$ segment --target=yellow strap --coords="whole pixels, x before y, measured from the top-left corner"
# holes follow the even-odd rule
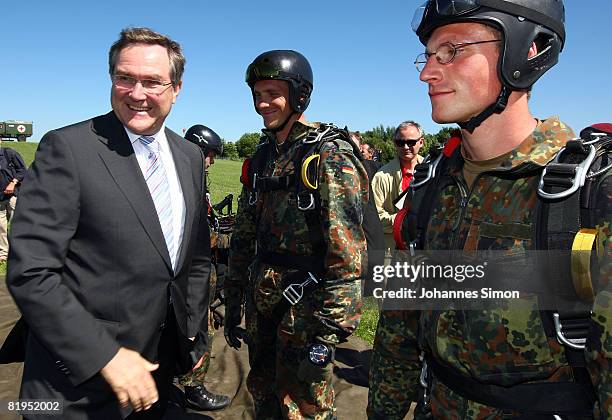
[[[315,171],[315,176],[314,183],[311,183],[308,177],[308,168],[311,163],[316,159],[316,163],[315,164],[317,168],[319,164],[320,154],[313,154],[304,160],[301,169],[301,175],[302,181],[306,187],[315,190],[318,188],[318,178],[316,174],[319,171]]]
[[[582,228],[575,236],[572,246],[571,263],[572,279],[575,291],[579,297],[585,301],[590,302],[594,301],[594,293],[591,276],[591,253],[597,234],[597,230]]]

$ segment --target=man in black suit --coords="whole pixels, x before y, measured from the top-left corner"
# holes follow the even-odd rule
[[[183,373],[198,364],[206,346],[207,326],[208,279],[210,271],[210,243],[205,200],[204,159],[199,149],[165,127],[164,122],[179,94],[185,61],[179,44],[162,35],[145,28],[125,29],[109,51],[109,67],[112,83],[110,113],[45,134],[20,194],[20,202],[12,224],[7,284],[30,329],[27,343],[20,399],[56,399],[64,401],[62,419],[161,418],[177,361]]]

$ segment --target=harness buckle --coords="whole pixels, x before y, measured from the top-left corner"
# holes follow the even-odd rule
[[[254,205],[257,203],[258,199],[258,192],[256,191],[251,191],[249,195],[249,205]]]
[[[557,339],[560,343],[569,347],[573,349],[580,350],[584,350],[587,339],[585,337],[571,338],[567,338],[564,333],[559,313],[555,312],[553,315],[553,319],[556,333]]]
[[[417,244],[416,240],[414,240],[410,242],[408,246],[409,246],[409,252],[411,257],[415,257],[416,256],[416,252]]]
[[[254,205],[257,203],[258,199],[258,192],[256,188],[257,180],[258,177],[256,172],[253,174],[253,178],[252,187],[253,191],[250,192],[249,197],[249,205]]]
[[[443,157],[443,153],[440,153],[438,157],[434,161],[429,163],[428,166],[427,174],[423,180],[416,182],[415,183],[416,179],[413,179],[410,187],[415,189],[425,184],[435,177],[438,166]],[[416,177],[416,172],[415,175]]]
[[[595,158],[596,152],[596,148],[591,144],[583,144],[583,146],[588,147],[588,154],[582,162],[578,164],[562,163],[558,160],[567,147],[562,148],[557,154],[552,162],[545,167],[540,178],[537,193],[542,197],[548,199],[560,199],[568,196],[576,192],[579,188],[584,186],[588,170]],[[545,177],[551,169],[556,176],[567,177],[571,184],[567,189],[556,193],[545,192],[544,188],[546,185]]]
[[[425,394],[427,391],[428,384],[427,379],[427,371],[428,365],[427,367],[427,362],[421,355],[420,358],[422,362],[422,367],[419,380],[420,381],[420,385],[425,389]]]
[[[291,284],[283,290],[283,295],[292,306],[295,306],[303,297],[304,292],[304,288],[313,283],[318,284],[319,280],[310,272],[308,272],[308,276],[301,284],[295,283]]]
[[[320,128],[309,132],[305,139],[302,142],[305,144],[316,143],[320,141],[327,133],[331,131],[332,127],[326,126],[324,130],[320,130]]]
[[[305,191],[301,191],[296,195],[297,201],[297,206],[299,210],[304,211],[313,210],[315,207],[315,199],[313,194],[309,192]],[[303,201],[307,199],[309,201]]]
[[[419,359],[422,363],[422,367],[419,379],[419,383],[423,389],[423,394],[422,405],[421,409],[426,418],[432,418],[432,414],[430,405],[429,384],[428,366],[427,361],[422,352],[419,356]]]

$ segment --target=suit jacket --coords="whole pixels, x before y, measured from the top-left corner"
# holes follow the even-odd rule
[[[203,204],[205,186],[203,157],[199,148],[167,129],[166,134],[184,196],[186,211],[183,237],[175,273],[172,268],[155,207],[127,134],[114,112],[47,133],[42,139],[21,191],[19,205],[12,222],[7,280],[7,285],[31,330],[26,347],[22,395],[51,399],[56,391],[66,400],[88,396],[95,399],[102,389],[110,390],[99,373],[121,346],[137,351],[149,361],[157,361],[157,347],[171,296],[180,337],[197,337],[191,353],[192,364],[205,351],[207,325],[208,279],[210,273],[210,245],[207,211]],[[111,392],[108,404],[118,405]]]

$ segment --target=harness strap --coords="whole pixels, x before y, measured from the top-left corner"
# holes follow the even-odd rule
[[[460,149],[457,147],[448,153],[443,152],[437,166],[436,172],[431,181],[426,186],[427,190],[422,194],[415,194],[413,208],[417,209],[416,213],[411,213],[408,219],[410,223],[416,226],[413,230],[416,234],[416,244],[419,249],[423,249],[425,244],[427,226],[428,226],[435,200],[437,199],[439,190],[444,180],[448,178],[448,173],[449,169],[456,164],[460,156]]]
[[[535,213],[535,238],[534,248],[545,250],[568,250],[567,245],[572,243],[574,237],[580,228],[580,190],[561,201],[538,202]],[[583,378],[588,377],[585,368],[586,364],[583,347],[590,321],[590,311],[586,309],[578,312],[567,310],[563,304],[558,310],[544,310],[540,311],[544,329],[547,336],[558,340],[563,346],[566,358],[576,378]],[[558,285],[572,285],[570,259],[564,259],[554,264],[546,264],[546,270],[551,272],[546,276],[554,281]],[[567,189],[562,185],[547,185],[546,190],[552,193]],[[554,290],[552,294],[557,295],[558,290]]]
[[[325,271],[323,261],[324,254],[319,253],[311,256],[293,255],[268,251],[264,249],[257,249],[257,257],[259,261],[265,264],[291,269],[302,270],[300,271],[308,272],[308,271],[319,274]]]
[[[255,181],[255,190],[259,192],[266,192],[278,190],[287,190],[291,186],[295,184],[295,174],[291,174],[289,175],[280,176],[264,177],[258,177]]]
[[[590,383],[574,382],[543,382],[519,384],[507,387],[498,385],[482,383],[468,376],[457,374],[455,370],[443,366],[433,358],[428,358],[427,363],[437,380],[464,398],[498,409],[518,411],[527,413],[556,414],[591,416],[594,402],[594,393]]]
[[[563,345],[566,358],[577,381],[590,385],[593,393],[592,386],[586,367],[584,348],[591,320],[590,303],[594,298],[594,290],[591,277],[593,256],[592,250],[596,234],[593,208],[597,182],[597,176],[590,176],[593,170],[608,164],[607,151],[611,143],[606,140],[595,141],[583,140],[570,140],[553,162],[548,164],[542,175],[538,193],[543,198],[539,200],[535,213],[534,249],[572,251],[570,257],[560,263],[547,265],[548,275],[558,285],[570,285],[573,292],[582,300],[580,308],[572,310],[563,305],[556,311],[541,311],[541,317],[547,337],[555,338]],[[566,193],[574,188],[571,194]]]

